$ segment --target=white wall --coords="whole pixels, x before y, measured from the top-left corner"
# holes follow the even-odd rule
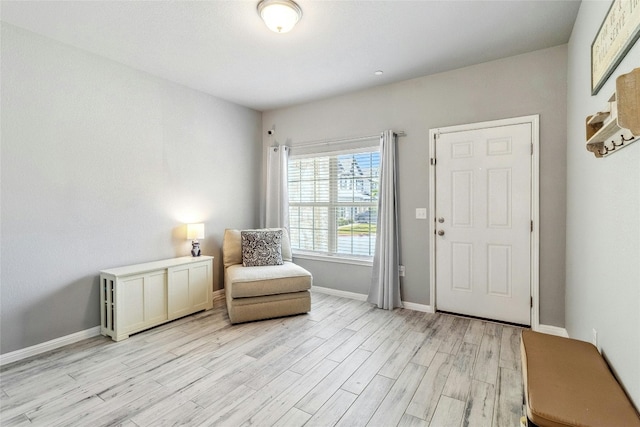
[[[435,75],[424,77],[306,104],[265,112],[263,116],[263,134],[265,147],[273,143],[299,143],[320,140],[373,135],[389,128],[408,133],[399,140],[398,154],[401,243],[401,259],[406,268],[406,275],[402,283],[403,300],[418,304],[430,305],[429,284],[428,221],[415,219],[415,208],[428,207],[428,132],[430,128],[536,114],[540,114],[541,239],[540,270],[541,323],[564,327],[565,181],[566,137],[566,45]],[[365,294],[369,291],[370,267],[337,265],[325,262],[301,261],[314,275],[314,285]],[[273,141],[265,135],[273,126],[276,131]],[[394,72],[391,63],[388,72]]]
[[[591,342],[592,329],[596,329],[602,352],[635,402],[636,408],[640,408],[640,143],[635,143],[617,153],[603,159],[597,159],[585,149],[585,117],[602,110],[615,89],[615,77],[640,66],[640,42],[636,44],[596,96],[590,96],[590,47],[611,3],[583,1],[568,46],[568,75],[567,214],[566,327],[571,337]]]
[[[222,287],[219,251],[224,227],[254,227],[258,222],[261,151],[261,114],[160,79],[3,23],[2,27],[1,204],[1,353],[10,352],[99,325],[98,270],[106,268],[190,254],[190,245],[185,239],[183,222],[202,221],[206,224],[206,239],[202,242],[203,254],[218,256],[214,264],[214,290]]]

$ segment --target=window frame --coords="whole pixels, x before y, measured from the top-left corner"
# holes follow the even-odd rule
[[[292,251],[295,258],[326,261],[349,264],[371,266],[373,262],[373,255],[361,255],[350,253],[340,253],[338,245],[337,209],[359,207],[371,209],[378,209],[378,198],[369,202],[357,201],[342,202],[338,201],[338,194],[340,190],[341,179],[338,173],[338,158],[343,155],[375,153],[380,153],[379,138],[370,138],[368,142],[356,144],[357,146],[345,146],[328,150],[324,147],[318,150],[308,149],[299,153],[293,145],[288,162],[309,158],[329,157],[329,202],[323,202],[312,201],[306,202],[288,201],[288,208],[297,207],[306,207],[310,208],[321,207],[326,207],[328,211],[327,244],[327,251],[296,248],[292,241]],[[375,179],[376,175],[368,175],[364,179]],[[380,163],[377,167],[377,178],[379,179],[379,173]],[[314,223],[312,230],[317,231]],[[375,240],[372,250],[375,251]],[[288,186],[291,182],[288,177]],[[377,224],[369,222],[366,224]]]

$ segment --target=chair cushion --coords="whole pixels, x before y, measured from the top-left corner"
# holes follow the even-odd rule
[[[222,250],[223,254],[223,262],[225,268],[236,264],[243,264],[242,255],[241,230],[235,229],[226,229],[223,240],[223,246]],[[282,228],[269,228],[261,230],[282,230],[283,233],[281,251],[283,261],[293,262],[289,235],[286,229]]]
[[[231,292],[231,298],[241,298],[280,294],[304,291],[311,288],[312,280],[311,274],[303,268],[290,262],[284,262],[283,265],[250,267],[245,267],[240,264],[232,265],[227,268],[225,272],[225,282],[226,292]]]
[[[311,310],[311,300],[309,291],[256,297],[242,298],[231,299],[227,296],[227,305],[229,318],[232,324],[250,321],[267,319],[276,317],[287,316],[305,313]]]
[[[291,301],[299,299],[310,299],[310,295],[309,291],[303,291],[301,292],[289,293],[283,294],[271,295],[255,297],[239,298],[233,299],[233,306],[236,307],[248,306],[260,304],[266,304],[276,302],[282,302]]]

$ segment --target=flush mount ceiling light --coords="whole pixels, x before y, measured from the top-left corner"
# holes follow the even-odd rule
[[[258,3],[257,8],[258,13],[270,30],[279,33],[285,33],[291,30],[302,17],[302,10],[293,0],[263,0]]]

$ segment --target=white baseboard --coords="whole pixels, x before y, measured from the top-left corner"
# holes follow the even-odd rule
[[[69,335],[58,338],[29,347],[0,355],[0,366],[11,363],[49,351],[90,338],[100,335],[100,325],[92,328],[74,333]]]
[[[433,306],[403,301],[402,303],[405,309],[422,312],[430,313],[434,313],[434,311]]]
[[[567,330],[564,328],[549,325],[545,325],[541,324],[534,330],[537,332],[564,337],[568,338],[569,336]]]
[[[317,292],[326,294],[334,296],[342,297],[356,300],[361,301],[366,301],[368,295],[338,290],[324,287],[312,286],[312,290]]]
[[[4,354],[0,355],[0,366],[15,362],[30,357],[90,338],[100,335],[100,325],[96,327],[81,331],[36,345]],[[362,301],[366,301],[367,295],[323,287],[313,286],[312,290],[320,293]],[[539,325],[536,331],[553,335],[568,337],[567,329],[548,325]],[[407,302],[403,302],[404,308],[416,311],[430,313],[434,313],[433,306]],[[225,297],[224,289],[213,291],[213,301],[223,300]]]
[[[96,326],[96,327],[65,336],[29,347],[0,355],[0,366],[18,361],[49,351],[90,338],[100,335],[101,326]],[[214,302],[225,299],[224,289],[213,291],[213,300]]]
[[[362,301],[367,301],[367,295],[323,287],[313,286],[312,289],[313,290],[320,293]],[[403,307],[410,310],[431,313],[435,313],[432,306],[408,302],[402,301]]]

